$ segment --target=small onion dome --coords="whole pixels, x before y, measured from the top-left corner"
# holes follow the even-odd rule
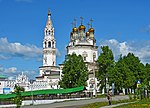
[[[87,36],[91,35],[90,34],[87,30],[86,35]]]
[[[77,32],[78,30],[78,28],[74,27],[73,30],[73,32]]]
[[[87,31],[92,32],[94,33],[94,28],[91,28]]]
[[[85,26],[84,25],[80,25],[78,29],[80,30],[84,30],[85,32]]]

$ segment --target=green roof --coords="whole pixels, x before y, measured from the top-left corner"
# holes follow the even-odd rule
[[[0,78],[8,78],[6,76],[2,75],[0,75]]]
[[[64,94],[77,92],[82,91],[84,90],[84,86],[80,86],[82,87],[71,88],[63,89],[53,89],[39,90],[33,91],[33,95],[37,95],[52,94]],[[0,94],[0,99],[3,99],[16,97],[16,94]],[[21,92],[21,95],[24,96],[31,96],[32,95],[31,91],[27,91],[25,92]]]

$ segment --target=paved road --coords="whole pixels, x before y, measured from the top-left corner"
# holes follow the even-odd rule
[[[95,99],[82,100],[74,101],[63,102],[57,103],[48,104],[40,105],[28,106],[24,106],[21,108],[78,108],[80,106],[88,104],[98,102],[100,102],[109,101],[105,98],[97,98]],[[111,99],[116,100],[120,100],[129,99],[129,97],[127,96],[116,96]]]

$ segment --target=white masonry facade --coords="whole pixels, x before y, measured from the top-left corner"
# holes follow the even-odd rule
[[[36,81],[46,81],[48,86],[46,87],[49,89],[58,89],[59,87],[58,83],[60,80],[61,75],[61,71],[62,71],[59,66],[56,66],[56,41],[54,35],[54,29],[51,19],[51,14],[49,9],[48,13],[48,17],[45,29],[44,30],[43,48],[43,66],[39,67],[40,72],[40,76],[36,77]]]
[[[88,68],[88,74],[89,74],[87,82],[87,87],[86,87],[88,92],[93,92],[94,96],[97,89],[97,84],[98,82],[96,77],[95,79],[95,70],[97,69],[97,65],[96,62],[98,58],[98,47],[96,45],[96,40],[94,36],[94,28],[92,28],[92,21],[93,21],[91,18],[91,24],[88,24],[88,28],[86,32],[86,28],[82,23],[83,18],[81,16],[81,23],[79,27],[76,27],[76,18],[74,21],[72,24],[73,24],[73,26],[72,30],[70,34],[70,41],[67,47],[66,46],[67,50],[67,54],[71,54],[75,53],[76,55],[80,55],[82,56],[85,63]]]
[[[32,81],[29,80],[27,76],[22,73],[16,77],[16,80],[8,80],[7,78],[1,79],[0,80],[0,94],[5,93],[7,93],[6,94],[14,91],[14,88],[15,84],[25,88],[25,91],[35,90],[50,89],[60,89],[59,82],[62,78],[62,72],[63,64],[56,66],[56,42],[54,34],[54,28],[51,19],[51,14],[49,9],[48,13],[48,17],[44,31],[43,48],[43,65],[39,67],[39,76],[36,77],[36,80]],[[86,31],[86,27],[82,24],[82,17],[81,19],[81,23],[79,27],[76,27],[76,20],[74,21],[72,30],[70,34],[70,40],[68,45],[66,48],[67,50],[67,54],[71,54],[75,53],[77,55],[81,55],[88,69],[88,73],[87,88],[86,86],[87,92],[93,92],[93,95],[95,95],[97,90],[98,90],[97,85],[98,82],[96,77],[95,76],[95,71],[97,70],[97,66],[96,62],[98,58],[98,48],[96,45],[96,40],[94,36],[94,29],[92,26],[92,21],[91,19],[91,24],[88,24],[88,28]]]

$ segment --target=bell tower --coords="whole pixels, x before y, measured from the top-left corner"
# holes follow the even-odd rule
[[[44,33],[43,48],[43,66],[56,66],[56,41],[54,37],[54,28],[52,24],[51,18],[51,14],[49,9],[48,12],[48,17],[45,29],[44,28]]]

